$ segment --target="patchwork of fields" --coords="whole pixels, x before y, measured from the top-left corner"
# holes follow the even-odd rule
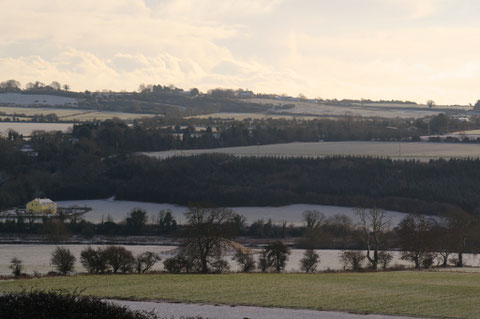
[[[256,103],[272,105],[271,112],[281,112],[282,114],[326,116],[336,116],[349,115],[369,117],[394,118],[398,117],[403,118],[418,118],[428,116],[436,115],[440,113],[444,113],[453,115],[456,114],[461,115],[472,111],[472,107],[466,106],[445,106],[439,105],[429,109],[427,105],[415,104],[377,103],[368,103],[362,104],[358,103],[350,106],[320,104],[298,101],[280,100],[272,99],[253,98],[245,101]],[[293,104],[293,108],[281,110],[275,110],[274,106],[284,105]]]

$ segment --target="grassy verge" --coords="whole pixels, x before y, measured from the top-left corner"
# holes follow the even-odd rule
[[[116,298],[138,300],[160,300],[215,303],[241,305],[252,305],[272,307],[286,307],[346,311],[362,313],[396,314],[414,316],[460,318],[480,318],[480,275],[468,273],[424,272],[403,271],[397,272],[322,274],[238,274],[216,275],[108,275],[59,277],[0,282],[0,292],[20,291],[24,289],[85,289],[84,294],[108,298]]]

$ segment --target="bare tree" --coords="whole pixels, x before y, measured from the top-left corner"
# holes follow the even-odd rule
[[[307,210],[303,212],[303,220],[304,220],[307,231],[311,231],[312,230],[317,229],[324,223],[325,219],[325,215],[322,213],[316,210]]]
[[[433,100],[429,100],[427,101],[427,105],[430,109],[431,108],[435,107],[436,104],[435,103]]]
[[[390,228],[391,218],[387,217],[384,209],[373,208],[367,211],[367,210],[360,208],[356,208],[355,210],[360,220],[360,225],[359,225],[362,235],[362,239],[366,247],[367,252],[366,257],[371,265],[372,269],[376,270],[378,268],[379,258],[379,251],[384,241],[385,234]]]
[[[453,248],[453,252],[457,253],[458,257],[457,262],[457,267],[463,267],[463,254],[473,249],[472,244],[471,238],[473,235],[473,226],[474,218],[470,215],[462,210],[460,210],[449,214],[447,217],[448,223],[448,228],[451,235]]]
[[[342,241],[341,244],[341,249],[346,249],[348,241],[351,236],[354,229],[354,225],[351,218],[343,214],[336,214],[328,219],[326,223],[329,229],[333,231],[334,235],[340,237]]]
[[[185,215],[187,220],[185,227],[186,237],[179,247],[180,254],[187,257],[199,261],[201,272],[205,273],[209,272],[209,267],[223,257],[227,249],[234,249],[240,246],[231,239],[236,236],[235,232],[234,221],[235,215],[232,210],[223,208],[189,207],[188,211]]]
[[[455,237],[453,231],[449,227],[449,221],[446,217],[439,220],[436,226],[433,230],[433,238],[435,239],[433,243],[433,247],[435,251],[440,257],[442,261],[442,267],[448,267],[449,257],[454,253],[456,246],[455,241]]]
[[[399,238],[398,241],[398,245],[402,252],[402,259],[414,262],[416,268],[420,268],[427,260],[431,260],[433,257],[432,253],[433,239],[433,230],[436,224],[435,220],[431,218],[428,218],[422,215],[408,215],[400,222],[396,230]]]

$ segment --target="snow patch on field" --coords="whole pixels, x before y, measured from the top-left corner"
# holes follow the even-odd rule
[[[185,219],[184,214],[188,208],[184,206],[180,206],[172,204],[144,202],[109,200],[88,200],[62,201],[56,202],[58,207],[67,207],[71,206],[86,207],[92,208],[93,210],[82,216],[85,220],[97,223],[108,217],[112,218],[115,222],[119,222],[125,219],[130,211],[135,208],[140,208],[145,210],[151,218],[154,218],[160,210],[171,210],[173,215],[178,222],[184,223]],[[266,220],[271,219],[275,223],[281,223],[285,221],[289,224],[294,224],[299,225],[303,223],[302,218],[303,212],[307,210],[317,210],[323,213],[327,217],[331,217],[337,214],[343,214],[350,217],[355,222],[359,221],[353,207],[346,207],[308,204],[296,204],[292,205],[275,207],[229,207],[235,212],[245,216],[248,224],[260,219]],[[393,211],[387,211],[387,215],[392,218],[392,226],[396,225],[407,214]]]

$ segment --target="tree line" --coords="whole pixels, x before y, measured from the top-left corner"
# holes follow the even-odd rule
[[[75,144],[66,136],[57,142],[57,136],[45,135],[31,142],[37,146],[38,157],[29,157],[18,151],[7,141],[0,141],[0,208],[21,206],[36,197],[47,197],[56,200],[73,200],[107,198],[115,195],[117,199],[186,205],[198,202],[206,202],[226,207],[239,206],[278,206],[301,203],[356,207],[377,207],[397,211],[439,215],[445,214],[453,210],[462,209],[471,214],[478,215],[480,204],[478,196],[480,186],[477,182],[480,171],[480,160],[433,160],[427,163],[363,157],[331,157],[319,159],[266,157],[262,158],[240,158],[232,156],[215,154],[173,158],[163,160],[142,156],[126,156],[102,157],[91,152],[92,144]]]
[[[361,250],[352,250],[344,249],[338,256],[346,269],[359,270],[364,266],[364,259],[368,262],[367,268],[375,270],[388,268],[393,259],[392,249],[399,250],[402,259],[412,262],[415,268],[429,268],[433,266],[436,259],[441,258],[439,265],[446,267],[453,262],[456,267],[464,267],[463,255],[467,253],[477,253],[480,246],[479,221],[466,214],[458,212],[443,219],[436,219],[421,215],[406,215],[396,227],[392,228],[390,219],[383,210],[375,208],[369,210],[357,209],[357,214],[360,220],[359,224],[350,226],[351,236],[358,236],[361,241]],[[241,272],[251,272],[257,270],[261,272],[284,272],[291,250],[282,240],[272,240],[258,252],[235,241],[240,234],[238,223],[239,216],[230,209],[209,207],[200,204],[189,208],[185,215],[186,221],[178,248],[172,250],[174,255],[164,260],[163,264],[166,271],[173,273],[191,272],[210,273],[230,272],[230,264],[225,257],[230,254],[238,265]],[[161,260],[159,255],[148,251],[135,256],[127,248],[120,246],[111,246],[95,248],[89,246],[82,250],[80,262],[89,273],[145,273]],[[305,272],[315,272],[320,262],[320,255],[314,251],[315,238],[325,231],[326,218],[319,211],[306,211],[304,215],[305,229],[302,241],[311,245],[305,252],[300,262],[300,269]],[[57,247],[51,257],[51,263],[59,273],[66,274],[73,271],[76,258],[67,248]],[[14,276],[21,276],[23,267],[21,260],[13,258],[10,267]]]

